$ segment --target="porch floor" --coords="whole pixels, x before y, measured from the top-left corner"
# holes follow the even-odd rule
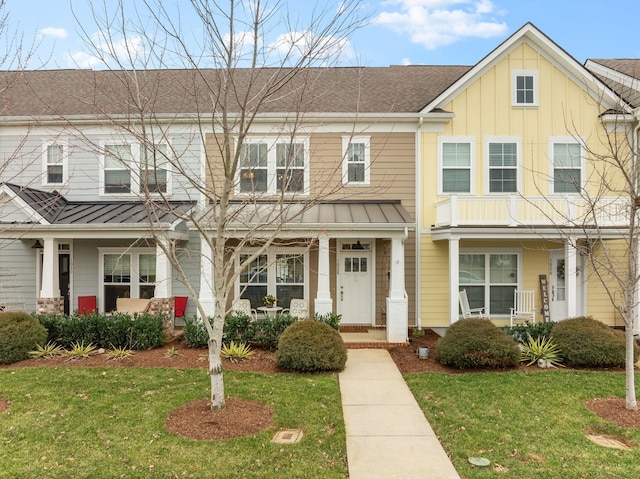
[[[375,329],[368,329],[364,328],[353,331],[347,326],[344,331],[342,327],[340,333],[348,349],[384,349],[405,344],[406,343],[391,343],[386,340],[386,329],[377,328]]]

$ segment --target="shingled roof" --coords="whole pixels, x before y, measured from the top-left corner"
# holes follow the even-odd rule
[[[586,63],[587,68],[591,69],[595,75],[613,91],[621,97],[634,108],[640,107],[640,59],[589,59]]]
[[[209,113],[217,109],[217,94],[223,71],[212,70],[169,70],[117,71],[67,70],[9,71],[0,72],[0,117],[23,117],[87,115],[123,115],[139,113],[141,109],[156,114],[174,114]],[[416,113],[472,67],[466,66],[392,66],[380,67],[312,68],[297,71],[293,78],[271,96],[258,110],[263,113],[307,112],[312,113]],[[253,81],[253,108],[262,91],[284,75],[290,74],[291,70],[266,68],[256,70],[239,68],[232,73],[239,98]],[[140,87],[140,95],[134,98],[132,84]],[[229,106],[230,111],[238,111],[238,104]]]

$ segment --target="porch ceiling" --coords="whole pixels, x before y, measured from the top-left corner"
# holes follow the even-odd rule
[[[425,234],[431,234],[433,241],[446,241],[452,239],[475,239],[479,240],[498,239],[539,240],[563,240],[569,237],[581,238],[600,237],[604,239],[619,239],[627,236],[629,231],[622,228],[601,228],[597,230],[577,227],[573,228],[567,227],[534,227],[528,226],[506,227],[485,227],[453,227],[433,228],[421,231]]]

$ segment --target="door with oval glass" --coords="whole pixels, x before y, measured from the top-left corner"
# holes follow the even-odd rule
[[[367,241],[363,242],[359,241],[355,242],[343,241],[339,246],[337,273],[337,312],[342,315],[342,323],[347,324],[355,324],[359,325],[372,324],[374,320],[372,310],[374,266],[373,261],[373,241]]]

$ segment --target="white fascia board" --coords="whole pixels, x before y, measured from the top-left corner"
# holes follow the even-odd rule
[[[597,75],[604,77],[624,87],[640,93],[640,80],[610,68],[594,61],[588,59],[585,63],[585,68]]]
[[[580,86],[599,102],[604,103],[607,108],[619,107],[623,102],[610,89],[581,64],[539,30],[532,23],[527,23],[486,56],[457,81],[439,95],[423,109],[423,113],[428,112],[447,104],[462,91],[479,78],[490,68],[506,56],[518,45],[525,41],[534,47],[576,83]],[[630,111],[625,104],[625,110]]]
[[[10,188],[6,185],[2,185],[0,188],[0,194],[4,194],[10,198],[18,207],[25,215],[27,218],[31,218],[39,224],[42,225],[48,225],[50,224],[46,219],[30,206],[23,200]]]
[[[62,239],[132,239],[149,238],[153,237],[146,226],[126,224],[107,224],[46,225],[4,225],[0,237],[15,239],[19,238],[32,239],[47,237]],[[155,225],[155,229],[162,235],[174,239],[188,240],[188,232],[171,231],[171,224],[163,223]]]

